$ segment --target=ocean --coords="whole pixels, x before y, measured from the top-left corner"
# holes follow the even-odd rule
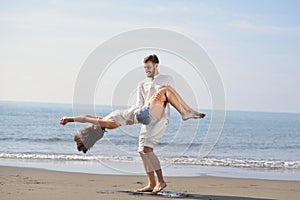
[[[255,177],[296,180],[300,180],[300,114],[235,111],[227,111],[223,130],[211,152],[204,157],[200,156],[200,150],[205,136],[210,125],[211,114],[209,110],[201,111],[207,114],[206,118],[199,120],[194,119],[186,121],[182,121],[179,114],[172,108],[169,126],[161,141],[155,150],[161,161],[166,174],[186,176],[192,175],[217,175],[247,177],[254,177],[250,174],[255,173]],[[77,151],[73,137],[75,133],[88,124],[71,123],[64,126],[59,125],[59,119],[63,116],[73,116],[72,104],[37,103],[0,101],[0,165],[48,168],[56,170],[104,173],[115,174],[143,174],[143,170],[137,149],[140,125],[128,126],[113,130],[108,130],[104,137],[85,155]],[[109,106],[95,106],[95,115],[104,116],[116,109]],[[85,113],[94,115],[94,113]]]

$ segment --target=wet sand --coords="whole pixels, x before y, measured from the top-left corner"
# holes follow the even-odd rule
[[[58,172],[38,169],[7,167],[0,167],[0,199],[10,200],[23,199],[33,200],[38,199],[48,200],[59,199],[67,200],[86,199],[154,199],[154,197],[158,199],[170,198],[191,199],[201,199],[206,200],[210,199],[229,200],[275,199],[299,199],[300,195],[300,181],[286,181],[250,179],[212,177],[203,176],[199,177],[166,177],[168,187],[161,193],[154,195],[150,193],[146,194],[135,193],[136,190],[146,184],[146,176],[99,175],[78,173]]]

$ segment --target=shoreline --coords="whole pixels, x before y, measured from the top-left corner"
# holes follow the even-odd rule
[[[153,199],[153,195],[144,195],[133,193],[139,188],[146,184],[146,177],[133,175],[107,175],[67,172],[50,171],[50,170],[19,167],[12,167],[0,166],[0,190],[3,198],[8,200],[13,199],[46,199],[64,198],[65,200],[72,199],[81,199],[85,198],[94,199]],[[177,195],[181,195],[182,199],[218,199],[223,200],[227,199],[236,200],[269,199],[298,199],[300,195],[300,181],[267,180],[239,178],[230,178],[209,176],[187,177],[168,177],[167,175],[166,180],[168,186],[161,195]],[[157,198],[165,198],[164,196],[156,195]]]
[[[91,161],[68,161],[29,159],[0,159],[0,166],[42,169],[53,171],[81,173],[107,175],[121,175],[140,176],[144,176],[144,170],[142,162],[110,161],[97,161],[99,162]],[[164,175],[170,177],[190,177],[209,176],[229,178],[247,178],[267,180],[277,180],[300,181],[300,169],[278,169],[256,168],[233,167],[225,166],[205,166],[197,165],[175,164],[166,164],[162,162],[162,167]]]

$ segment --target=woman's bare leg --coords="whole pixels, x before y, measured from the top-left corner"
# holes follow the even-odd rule
[[[65,125],[70,122],[71,122],[90,123],[96,125],[96,126],[100,126],[101,128],[114,129],[119,127],[120,125],[114,121],[112,120],[103,120],[102,117],[98,117],[89,115],[81,115],[83,116],[68,117],[64,117],[60,119],[60,123],[61,125]]]
[[[180,105],[185,111],[190,112],[194,112],[192,111],[197,112],[192,109],[192,107],[191,109],[188,105],[177,92],[177,91],[170,86],[167,86],[166,89],[167,89],[167,93],[169,93],[169,95],[175,96]]]
[[[204,118],[205,114],[200,113],[190,108],[177,92],[172,88],[168,86],[161,89],[156,93],[154,94],[150,100],[149,107],[153,116],[160,118],[161,118],[164,109],[167,102],[171,104],[181,115],[183,120],[186,120],[192,118]]]
[[[149,106],[148,104],[151,113],[154,117],[160,119],[162,116],[167,103],[167,99],[165,95],[165,91],[164,89],[160,89],[159,91],[154,94],[153,95],[149,101]]]
[[[189,107],[187,104],[181,97],[172,87],[168,86],[164,88],[166,89],[166,91],[167,101],[173,106],[174,106],[177,111],[182,115],[182,119],[185,120],[192,118],[204,118],[205,116],[205,114],[201,113],[198,112]]]

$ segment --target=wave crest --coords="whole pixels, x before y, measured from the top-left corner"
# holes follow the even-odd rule
[[[221,166],[251,168],[251,167],[258,168],[284,169],[300,169],[300,161],[291,161],[269,160],[249,160],[227,159],[219,159],[207,158],[201,159],[193,158],[189,158],[183,157],[185,158],[163,158],[162,161],[163,163],[172,164],[191,165],[212,166]],[[69,161],[103,161],[136,162],[140,162],[140,157],[120,156],[114,156],[110,157],[106,156],[98,156],[63,154],[33,154],[11,153],[0,153],[0,158],[7,159],[23,159],[46,160]]]

